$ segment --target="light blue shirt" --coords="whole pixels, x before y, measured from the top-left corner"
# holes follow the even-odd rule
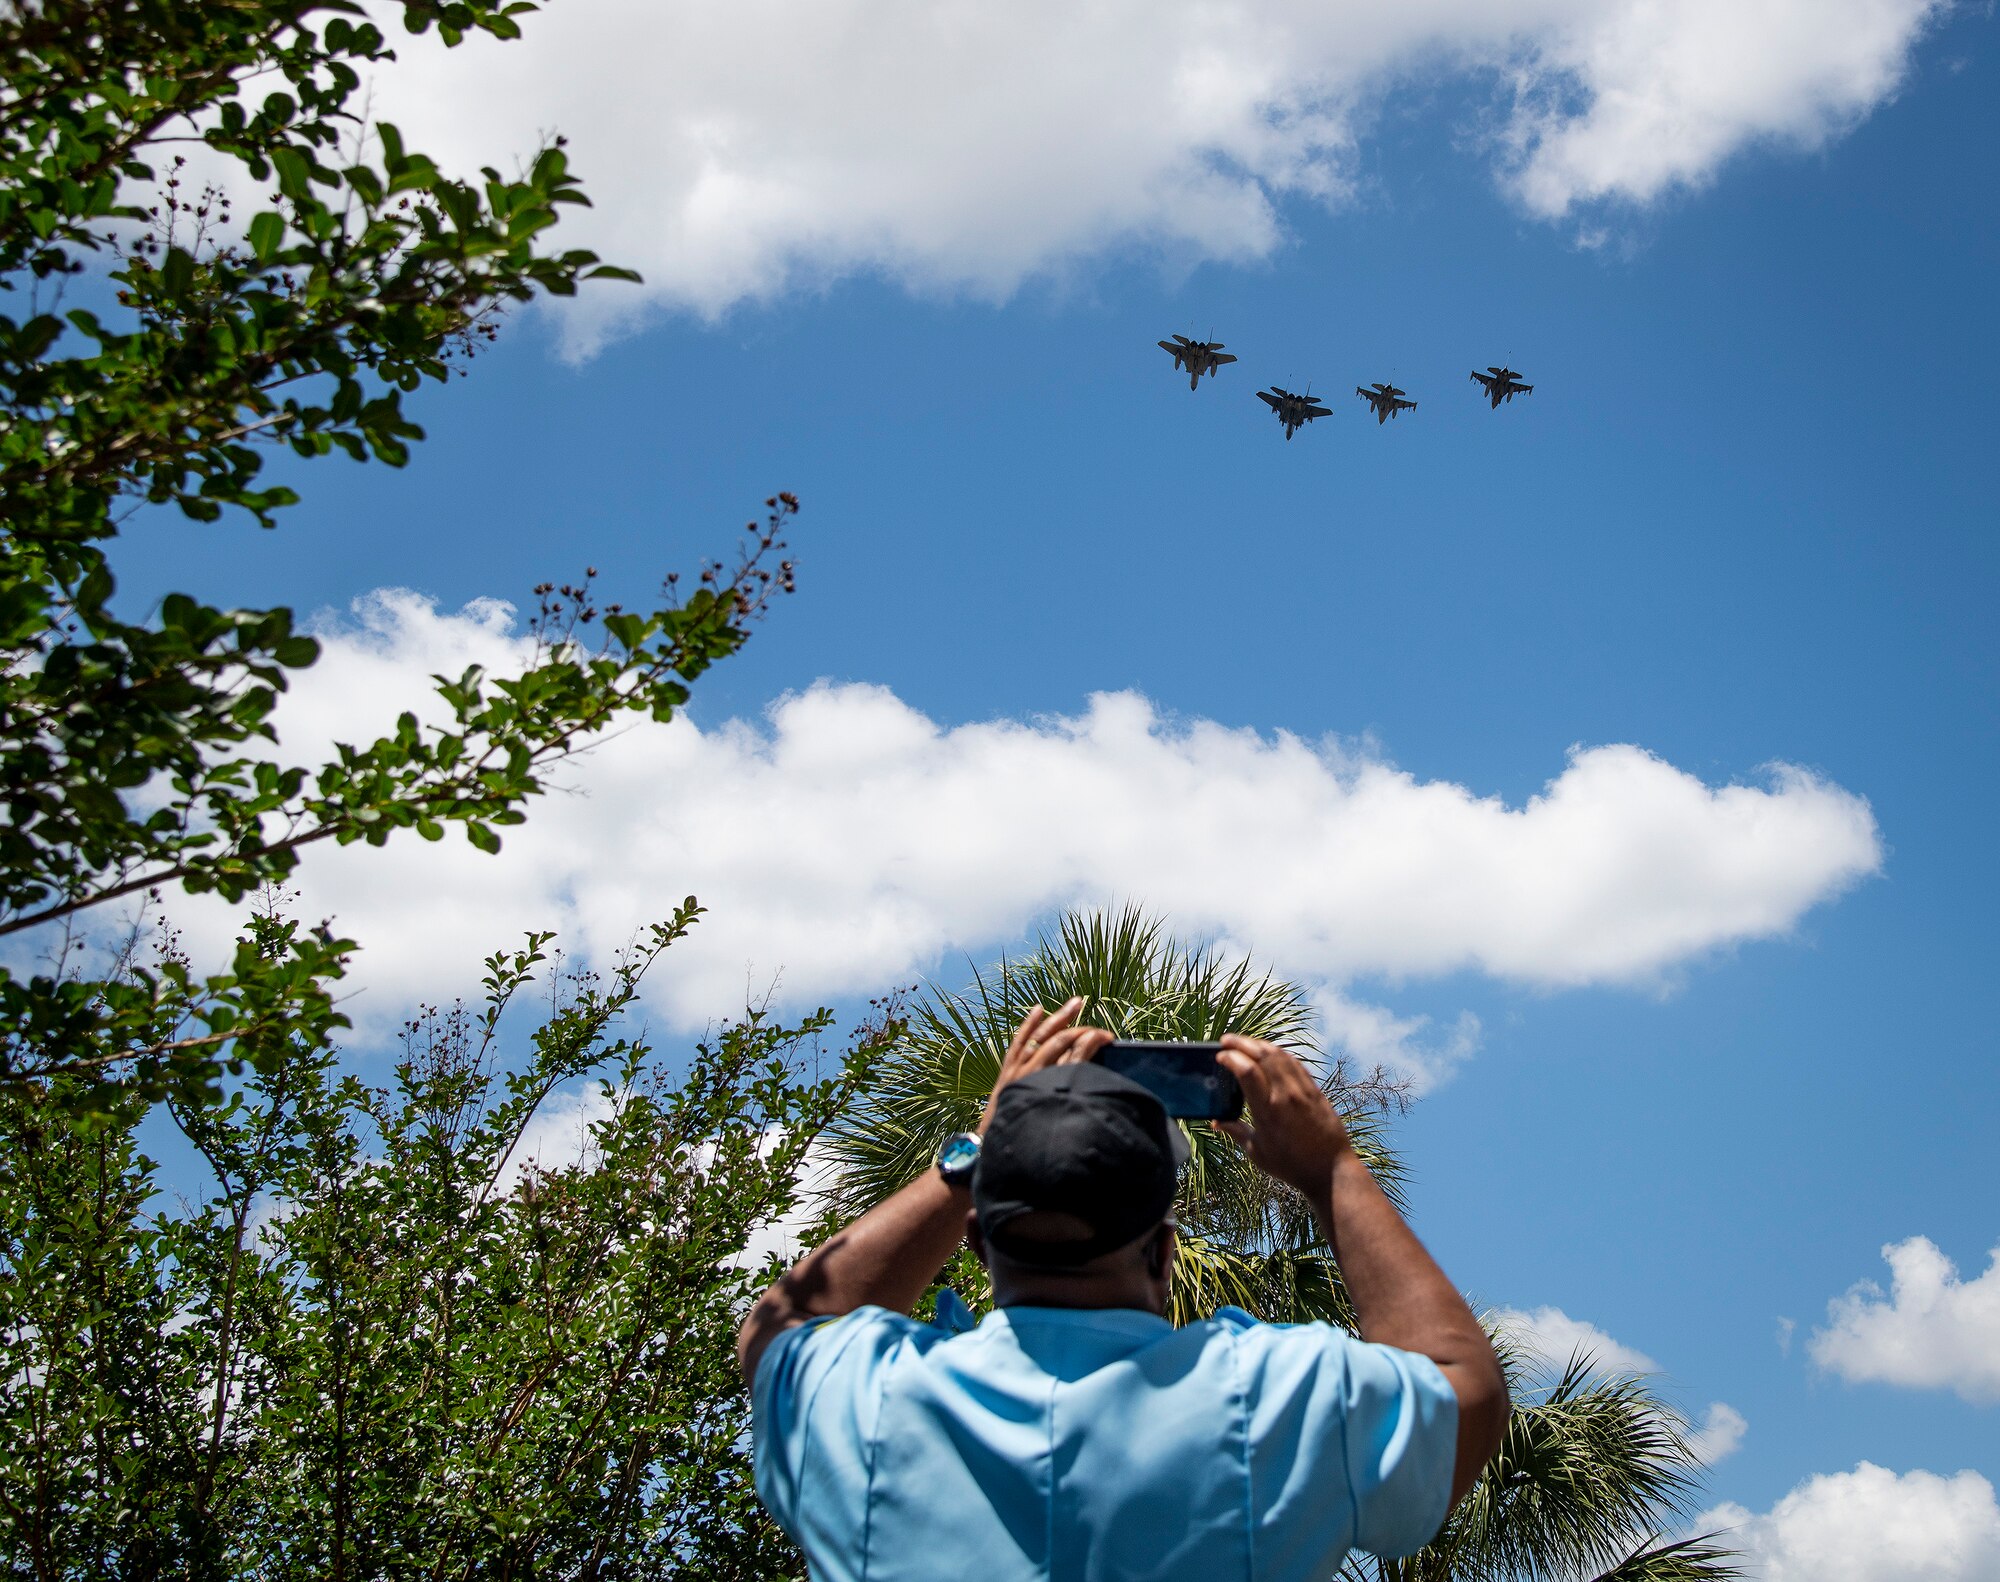
[[[1448,1509],[1458,1414],[1453,1390],[1427,1357],[1357,1341],[1326,1325],[1266,1325],[1233,1308],[1182,1329],[1141,1310],[1007,1307],[956,1334],[873,1306],[782,1333],[761,1357],[753,1387],[756,1485],[767,1509],[807,1554],[815,1582],[899,1582],[976,1576],[982,1582],[1166,1582],[1327,1582],[1354,1546],[1382,1556],[1408,1555],[1434,1536]],[[948,1324],[965,1312],[954,1300],[940,1305]]]

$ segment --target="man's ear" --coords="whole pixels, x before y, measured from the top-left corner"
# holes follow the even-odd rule
[[[1169,1278],[1177,1248],[1177,1235],[1174,1225],[1162,1223],[1149,1241],[1146,1250],[1146,1262],[1150,1278],[1163,1281]]]
[[[976,1211],[968,1211],[967,1215],[965,1237],[967,1244],[977,1260],[984,1266],[990,1268],[986,1246],[978,1224]]]

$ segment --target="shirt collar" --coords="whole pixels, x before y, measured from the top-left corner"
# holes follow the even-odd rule
[[[1019,1304],[994,1309],[980,1323],[981,1330],[991,1326],[1016,1330],[1024,1328],[1072,1328],[1114,1333],[1140,1338],[1170,1331],[1173,1326],[1165,1317],[1141,1309],[1055,1307]]]

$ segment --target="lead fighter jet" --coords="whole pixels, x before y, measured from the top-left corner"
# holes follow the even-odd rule
[[[1287,441],[1291,439],[1298,428],[1320,416],[1330,415],[1330,409],[1319,404],[1310,394],[1297,395],[1274,385],[1270,390],[1257,392],[1259,399],[1265,402],[1278,416],[1284,428]]]
[[[1219,366],[1239,360],[1232,354],[1225,354],[1222,349],[1224,343],[1211,341],[1201,342],[1176,334],[1169,340],[1161,340],[1158,345],[1172,355],[1176,368],[1190,374],[1190,390],[1197,389],[1200,379],[1204,373],[1212,375]]]
[[[1489,365],[1486,373],[1472,372],[1470,378],[1481,385],[1490,398],[1492,408],[1496,410],[1503,400],[1510,401],[1514,395],[1532,392],[1533,385],[1521,383],[1517,372],[1504,367]]]
[[[1374,410],[1379,424],[1398,414],[1402,410],[1414,409],[1417,405],[1415,401],[1401,399],[1406,393],[1391,384],[1379,383],[1367,388],[1357,386],[1356,393],[1369,403]]]

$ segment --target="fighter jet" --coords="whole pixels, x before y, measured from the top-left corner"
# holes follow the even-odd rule
[[[1532,392],[1533,385],[1521,383],[1517,372],[1504,367],[1489,365],[1486,373],[1472,372],[1470,378],[1481,385],[1490,398],[1492,408],[1496,410],[1503,400],[1510,401],[1514,395]]]
[[[1413,409],[1419,404],[1414,401],[1401,399],[1405,392],[1390,384],[1379,383],[1367,388],[1357,386],[1356,393],[1369,403],[1374,410],[1380,425],[1403,410]]]
[[[1294,394],[1274,385],[1270,390],[1257,392],[1259,398],[1277,414],[1284,428],[1286,440],[1290,440],[1298,428],[1320,416],[1330,415],[1330,409],[1321,405],[1308,393],[1304,395]]]
[[[1223,353],[1223,343],[1214,341],[1201,342],[1176,334],[1169,340],[1162,340],[1157,344],[1172,355],[1176,368],[1190,373],[1190,390],[1198,389],[1199,380],[1204,373],[1211,375],[1222,365],[1236,362],[1236,355]]]

